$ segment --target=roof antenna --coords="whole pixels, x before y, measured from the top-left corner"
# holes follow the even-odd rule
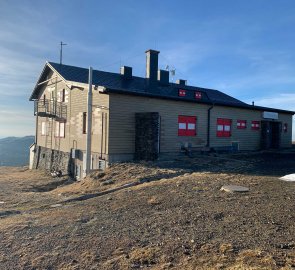
[[[63,46],[68,45],[66,44],[61,41],[60,44],[60,64],[62,64],[62,56]]]
[[[171,77],[173,83],[174,79],[174,78],[176,71],[175,67],[173,67],[170,69],[170,73],[172,78]]]
[[[170,72],[171,77],[172,81],[173,82],[176,71],[175,67],[173,65],[170,69],[170,67],[168,64],[165,66],[165,70],[169,72]]]

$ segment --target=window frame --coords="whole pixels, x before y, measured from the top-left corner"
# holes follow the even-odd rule
[[[46,94],[44,94],[43,97],[43,106],[47,105],[46,104]]]
[[[178,115],[178,136],[183,137],[193,137],[197,135],[197,117],[195,116],[182,115]],[[191,126],[194,125],[194,127]],[[181,127],[183,128],[180,128]]]
[[[47,122],[43,121],[41,123],[41,136],[47,136]]]
[[[247,120],[243,120],[239,119],[237,121],[237,129],[246,129],[247,127]]]
[[[87,112],[83,112],[82,117],[82,134],[87,134]]]
[[[219,137],[231,137],[232,133],[232,119],[224,118],[217,118],[216,123],[216,136]],[[226,129],[230,128],[229,129],[229,130]]]
[[[62,91],[60,91],[60,100],[59,101],[63,103],[65,102],[65,89],[62,89]]]
[[[181,97],[185,97],[187,93],[187,91],[183,89],[179,89],[178,92],[178,96]]]
[[[65,138],[65,122],[61,121],[56,121],[55,124],[56,122],[55,127],[55,138]]]
[[[198,91],[195,91],[194,94],[195,99],[197,100],[201,100],[202,98],[202,92]]]
[[[251,130],[260,130],[260,125],[261,125],[260,121],[256,120],[252,120],[251,123]]]

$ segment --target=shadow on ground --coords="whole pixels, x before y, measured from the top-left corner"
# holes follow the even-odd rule
[[[270,151],[230,154],[194,154],[191,158],[186,156],[174,158],[174,159],[158,161],[154,163],[147,163],[146,166],[170,169],[179,169],[200,172],[225,173],[239,173],[245,175],[270,176],[277,176],[279,177],[288,174],[294,173],[295,163],[295,148],[290,150],[280,151]]]

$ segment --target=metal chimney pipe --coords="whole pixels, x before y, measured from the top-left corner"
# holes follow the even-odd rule
[[[87,131],[86,150],[86,170],[85,172],[87,176],[90,172],[91,162],[91,147],[92,119],[92,74],[93,72],[92,67],[89,67],[89,77],[88,82],[89,86],[88,89],[87,106],[88,104],[87,111]]]

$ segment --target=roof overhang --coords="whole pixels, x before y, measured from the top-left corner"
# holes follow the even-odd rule
[[[37,81],[35,86],[29,99],[30,101],[37,100],[39,96],[40,92],[40,90],[43,84],[48,82],[58,77],[67,84],[67,81],[49,64],[51,63],[46,62],[44,67]],[[47,79],[46,75],[50,70],[58,74],[57,77],[52,77],[54,78]]]

